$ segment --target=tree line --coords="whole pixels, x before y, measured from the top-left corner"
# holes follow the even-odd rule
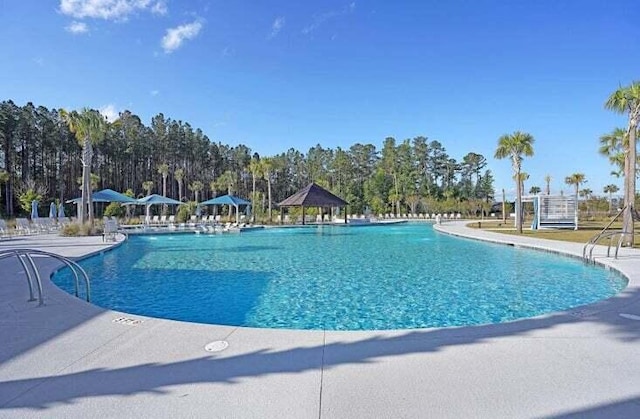
[[[0,103],[0,209],[5,216],[15,216],[25,211],[19,197],[39,197],[43,202],[58,200],[62,202],[80,195],[82,184],[91,182],[93,189],[109,188],[138,197],[152,192],[182,200],[203,200],[225,193],[232,193],[252,200],[257,211],[266,215],[270,207],[313,181],[347,200],[353,213],[416,213],[420,211],[475,211],[491,202],[494,194],[493,177],[484,156],[471,151],[458,160],[449,155],[442,143],[421,136],[400,141],[388,136],[379,150],[372,144],[355,143],[348,148],[325,148],[319,144],[304,152],[294,149],[271,156],[260,156],[244,144],[233,146],[210,140],[205,133],[186,122],[171,119],[161,113],[153,117],[148,127],[131,111],[121,112],[117,120],[108,123],[96,110],[67,111],[29,104],[19,106],[7,99]]]

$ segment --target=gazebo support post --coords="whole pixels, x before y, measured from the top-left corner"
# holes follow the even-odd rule
[[[284,207],[280,207],[280,219],[279,221],[280,225],[283,225],[284,215]]]
[[[321,224],[325,223],[324,222],[324,209],[325,208],[321,207],[320,208]]]
[[[302,207],[302,225],[305,225],[305,208],[304,206],[300,206]]]
[[[347,224],[347,208],[345,205],[344,210],[344,223]]]

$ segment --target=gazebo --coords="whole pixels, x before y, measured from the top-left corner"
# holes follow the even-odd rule
[[[295,194],[289,197],[277,204],[280,208],[281,215],[279,220],[282,224],[283,216],[283,209],[286,207],[302,207],[302,224],[305,225],[305,208],[310,207],[320,207],[322,217],[322,208],[329,207],[337,207],[341,208],[346,207],[349,203],[314,183],[311,183]],[[347,222],[347,214],[345,209],[345,225]]]
[[[211,205],[227,205],[232,206],[236,208],[236,223],[240,224],[239,223],[239,206],[247,206],[251,205],[251,202],[235,196],[231,195],[224,195],[199,203],[198,206]]]

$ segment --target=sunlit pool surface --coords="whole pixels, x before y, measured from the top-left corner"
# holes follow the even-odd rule
[[[505,322],[591,303],[614,295],[626,286],[626,280],[616,273],[569,258],[541,252],[456,238],[437,233],[427,224],[406,224],[393,226],[280,228],[226,235],[184,234],[132,237],[118,249],[80,262],[92,279],[92,302],[100,306],[134,314],[194,322],[267,328],[353,330],[375,330],[454,326]],[[65,290],[72,292],[72,276],[63,269],[54,276],[54,281]]]

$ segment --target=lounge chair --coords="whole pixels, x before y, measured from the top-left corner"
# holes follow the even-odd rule
[[[117,221],[113,220],[105,220],[104,225],[103,236],[103,241],[115,241],[118,230],[118,225]]]
[[[22,235],[29,235],[35,232],[29,222],[26,218],[16,218],[16,224],[15,229],[17,234]]]
[[[11,236],[7,225],[5,220],[4,219],[0,219],[0,238],[10,238]]]

